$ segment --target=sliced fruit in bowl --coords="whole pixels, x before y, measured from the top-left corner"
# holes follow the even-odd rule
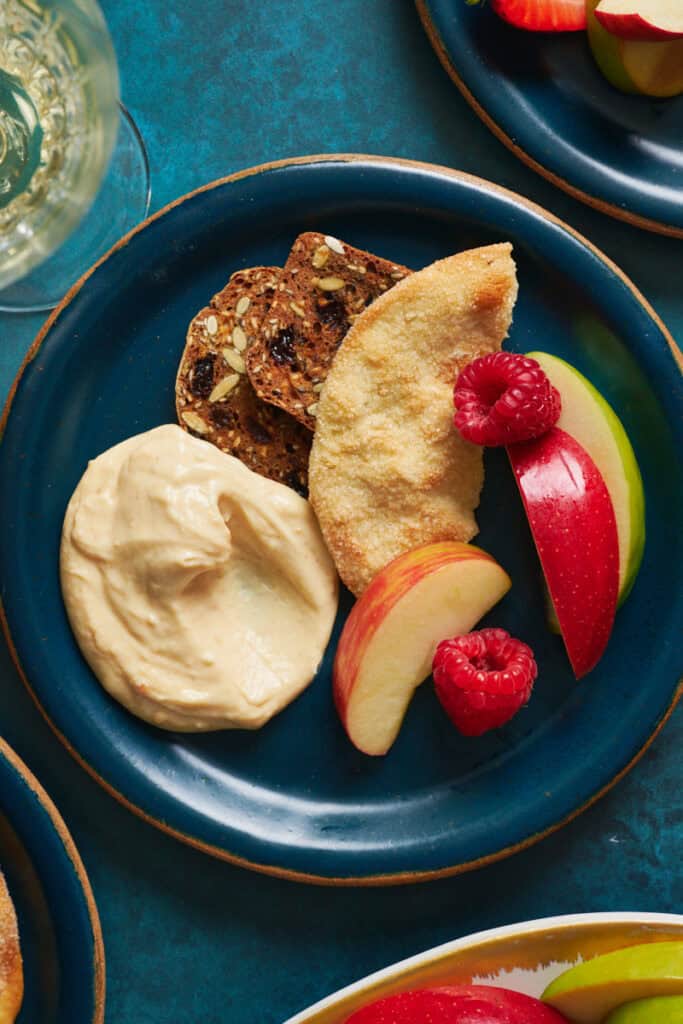
[[[598,999],[594,1014],[600,1014],[604,992],[613,992],[615,1007],[599,1024],[683,1024],[683,992],[670,986],[668,995],[642,995],[649,983],[653,993],[660,986],[664,948],[677,946],[683,951],[683,916],[664,914],[595,913],[563,916],[504,926],[458,939],[399,962],[342,989],[289,1019],[286,1024],[485,1024],[578,1024],[583,1020],[547,1001],[556,982],[596,963],[602,975],[606,964],[612,963],[606,985],[593,990]],[[625,1003],[629,990],[623,980],[633,973],[632,962],[640,958],[638,950],[644,950],[650,966],[641,969],[642,984],[629,988],[642,994]]]
[[[393,744],[414,691],[429,674],[436,646],[446,636],[466,633],[501,599],[511,586],[510,578],[492,557],[478,547],[458,542],[442,542],[422,546],[397,557],[377,575],[353,607],[342,632],[335,657],[333,686],[334,698],[341,720],[351,740],[358,749],[372,755],[384,755]]]

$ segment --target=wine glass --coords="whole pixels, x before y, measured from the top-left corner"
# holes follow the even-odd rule
[[[119,81],[114,49],[101,11],[95,0],[0,0],[0,311],[31,311],[51,308],[90,264],[147,213],[150,197],[148,164],[144,144],[131,116],[119,102]]]

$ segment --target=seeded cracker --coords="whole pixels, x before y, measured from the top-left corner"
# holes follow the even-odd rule
[[[307,466],[311,440],[310,432],[280,409],[262,402],[257,396],[246,373],[245,356],[262,328],[263,319],[282,276],[281,267],[259,267],[239,271],[232,275],[228,283],[191,321],[176,381],[176,408],[180,425],[194,435],[211,442],[223,451],[238,458],[250,469],[266,477],[283,483],[305,495],[307,491]]]
[[[358,315],[378,297],[411,272],[407,268],[352,247],[330,236],[308,231],[298,236],[289,255],[260,336],[249,349],[247,357],[248,374],[259,397],[285,410],[311,430],[315,430],[317,405],[321,388],[338,347]]]

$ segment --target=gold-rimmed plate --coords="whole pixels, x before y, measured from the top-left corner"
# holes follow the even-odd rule
[[[673,634],[683,612],[682,538],[667,510],[683,506],[683,469],[677,468],[683,389],[674,341],[638,291],[607,258],[545,211],[487,182],[443,168],[378,157],[344,155],[285,161],[244,172],[192,193],[144,223],[77,284],[41,332],[20,375],[5,414],[0,456],[0,574],[9,582],[4,599],[5,628],[18,665],[48,721],[82,764],[113,794],[160,828],[216,856],[268,873],[332,885],[410,882],[474,868],[523,848],[567,821],[606,790],[634,763],[662,726],[678,696],[679,654],[660,639]],[[240,266],[280,264],[300,230],[317,228],[406,265],[419,267],[458,249],[510,238],[519,269],[520,291],[509,347],[520,352],[543,347],[577,364],[612,402],[629,430],[643,469],[649,514],[656,523],[635,588],[620,612],[608,653],[586,684],[575,685],[561,642],[546,629],[539,569],[506,461],[491,452],[479,515],[480,541],[510,572],[514,588],[496,610],[495,622],[533,644],[541,670],[532,703],[508,727],[474,741],[452,730],[428,685],[418,691],[396,745],[385,759],[369,759],[350,746],[330,699],[335,640],[351,601],[345,596],[326,658],[310,688],[262,731],[196,735],[162,732],[131,716],[105,693],[81,657],[68,625],[59,587],[58,552],[63,512],[88,459],[132,434],[174,419],[174,376],[189,320]],[[648,671],[648,690],[630,685],[633,674]]]
[[[91,888],[80,856],[61,816],[42,786],[7,743],[0,738],[0,865],[16,913],[23,964],[24,992],[18,1024],[104,1024],[105,976],[104,953],[100,923]]]

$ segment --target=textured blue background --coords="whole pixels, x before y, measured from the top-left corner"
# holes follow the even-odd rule
[[[169,839],[125,811],[79,769],[49,731],[20,684],[4,647],[0,647],[0,730],[47,786],[72,830],[92,880],[104,930],[108,971],[107,1024],[164,1024],[201,1020],[203,1024],[274,1024],[329,991],[395,959],[472,930],[545,914],[614,909],[683,911],[680,752],[683,742],[683,708],[677,711],[657,742],[630,776],[596,806],[566,828],[525,853],[472,875],[399,890],[330,890],[310,888],[257,876],[211,860]],[[265,5],[223,0],[187,4],[176,0],[103,0],[119,57],[123,97],[137,118],[151,154],[154,209],[202,183],[249,165],[286,156],[329,151],[362,151],[444,163],[492,179],[538,201],[590,237],[623,267],[654,305],[678,339],[683,341],[682,242],[636,231],[579,205],[525,168],[490,135],[450,83],[430,50],[409,0],[273,0]],[[5,396],[25,350],[40,325],[40,317],[0,317],[0,398]]]

